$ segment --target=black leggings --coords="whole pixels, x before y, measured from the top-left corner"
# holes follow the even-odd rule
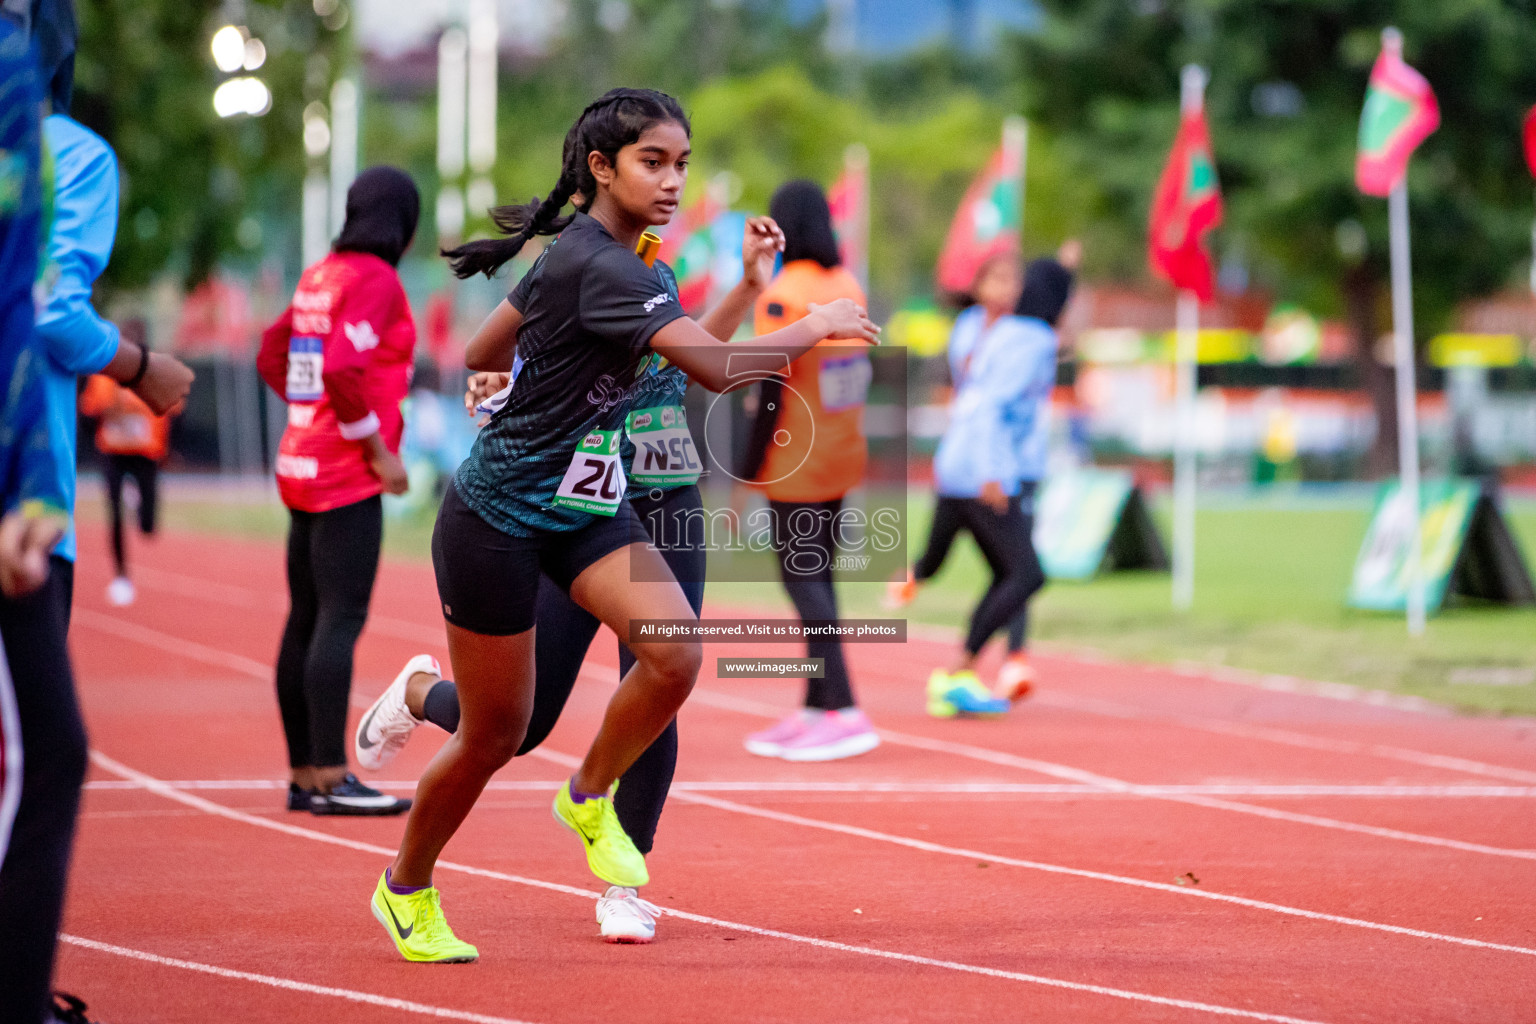
[[[319,513],[292,510],[287,556],[287,572],[291,606],[277,661],[276,688],[291,768],[345,766],[346,736],[354,649],[365,622],[379,562],[382,536],[382,501],[377,495],[362,501]]]
[[[783,584],[803,624],[835,623],[839,616],[830,560],[837,554],[833,536],[833,524],[842,506],[842,498],[809,503],[769,501],[774,533],[773,539]],[[805,707],[829,711],[841,710],[855,705],[841,639],[835,636],[807,640],[807,657],[824,659],[824,679],[807,679]]]
[[[147,536],[155,533],[157,518],[157,487],[158,465],[154,460],[142,455],[107,454],[105,472],[111,527],[111,539],[116,575],[123,576],[127,575],[122,502],[124,478],[131,476],[135,482],[139,498],[138,514],[140,531]]]
[[[1027,644],[1029,600],[1024,604],[1010,621],[1007,644],[1009,654],[1021,652]],[[1020,499],[1024,525],[1024,536],[1034,553],[1033,536],[1035,521],[1034,513],[1037,484],[1032,481],[1026,481],[1021,484]]]
[[[536,673],[533,709],[525,738],[516,755],[523,756],[542,744],[555,726],[574,687],[587,651],[601,623],[547,577],[541,574],[537,600],[535,645]],[[617,815],[626,833],[642,853],[649,853],[675,770],[678,743],[675,719],[622,776],[614,802]],[[701,544],[683,545],[703,505],[696,485],[663,492],[659,499],[646,495],[630,501],[650,536],[676,539],[679,546],[661,546],[661,553],[697,616],[702,606],[705,571],[705,550]],[[458,729],[460,711],[455,684],[445,681],[434,686],[425,700],[425,719],[451,733]],[[626,645],[618,644],[621,677],[636,661]]]
[[[1029,540],[1018,496],[1010,497],[1006,512],[999,514],[976,498],[939,497],[934,511],[927,548],[912,572],[919,582],[930,578],[938,571],[961,528],[969,531],[992,570],[993,581],[974,611],[965,643],[966,652],[975,657],[989,639],[1012,618],[1044,583],[1044,576],[1032,544]]]
[[[0,917],[4,930],[0,947],[0,1021],[37,1024],[52,1017],[46,1011],[80,795],[86,771],[88,748],[66,645],[74,566],[62,558],[52,557],[48,582],[40,591],[18,600],[0,597],[0,634],[14,695],[22,758],[21,789],[7,849],[0,846]],[[15,739],[7,728],[7,744]]]

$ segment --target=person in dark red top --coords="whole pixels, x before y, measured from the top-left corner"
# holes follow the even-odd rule
[[[275,464],[279,491],[292,519],[286,560],[291,607],[278,655],[276,686],[291,768],[288,808],[320,814],[400,814],[411,804],[363,785],[349,772],[345,752],[353,652],[367,615],[382,541],[382,492],[405,493],[408,476],[397,454],[404,425],[399,405],[407,394],[416,338],[414,322],[395,267],[414,236],[419,210],[419,192],[406,174],[388,166],[365,170],[348,190],[345,223],[330,255],[304,271],[290,306],[264,334],[257,362],[262,378],[289,403],[288,422]]]

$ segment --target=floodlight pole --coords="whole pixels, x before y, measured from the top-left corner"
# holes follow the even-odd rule
[[[1175,376],[1174,505],[1172,600],[1175,609],[1186,610],[1192,606],[1194,593],[1197,479],[1196,430],[1194,401],[1197,382],[1199,317],[1199,299],[1192,291],[1180,289],[1178,296],[1176,322]],[[1192,64],[1184,67],[1181,77],[1181,114],[1186,116],[1201,110],[1207,77],[1203,68]]]
[[[1391,269],[1400,483],[1403,499],[1409,503],[1411,532],[1405,555],[1407,623],[1410,636],[1421,636],[1425,630],[1426,608],[1421,553],[1421,511],[1416,394],[1416,371],[1414,353],[1407,184],[1406,172],[1389,194],[1390,255]]]

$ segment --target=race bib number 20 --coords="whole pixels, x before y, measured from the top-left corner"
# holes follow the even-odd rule
[[[620,454],[620,431],[595,430],[586,435],[578,446],[555,495],[554,504],[595,514],[614,516],[624,496],[627,484]]]

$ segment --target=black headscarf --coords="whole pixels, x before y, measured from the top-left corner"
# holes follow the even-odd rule
[[[372,253],[396,267],[413,238],[419,218],[420,200],[417,188],[406,173],[394,167],[379,166],[366,169],[354,180],[347,193],[345,223],[332,249],[338,252],[349,251]]]
[[[1029,263],[1025,272],[1024,286],[1015,310],[1017,316],[1040,318],[1054,328],[1071,294],[1074,274],[1054,259],[1040,258]]]
[[[779,187],[770,201],[769,214],[784,232],[786,243],[783,259],[785,264],[799,260],[814,260],[825,268],[840,266],[841,262],[827,199],[819,186],[807,180],[792,180]]]

